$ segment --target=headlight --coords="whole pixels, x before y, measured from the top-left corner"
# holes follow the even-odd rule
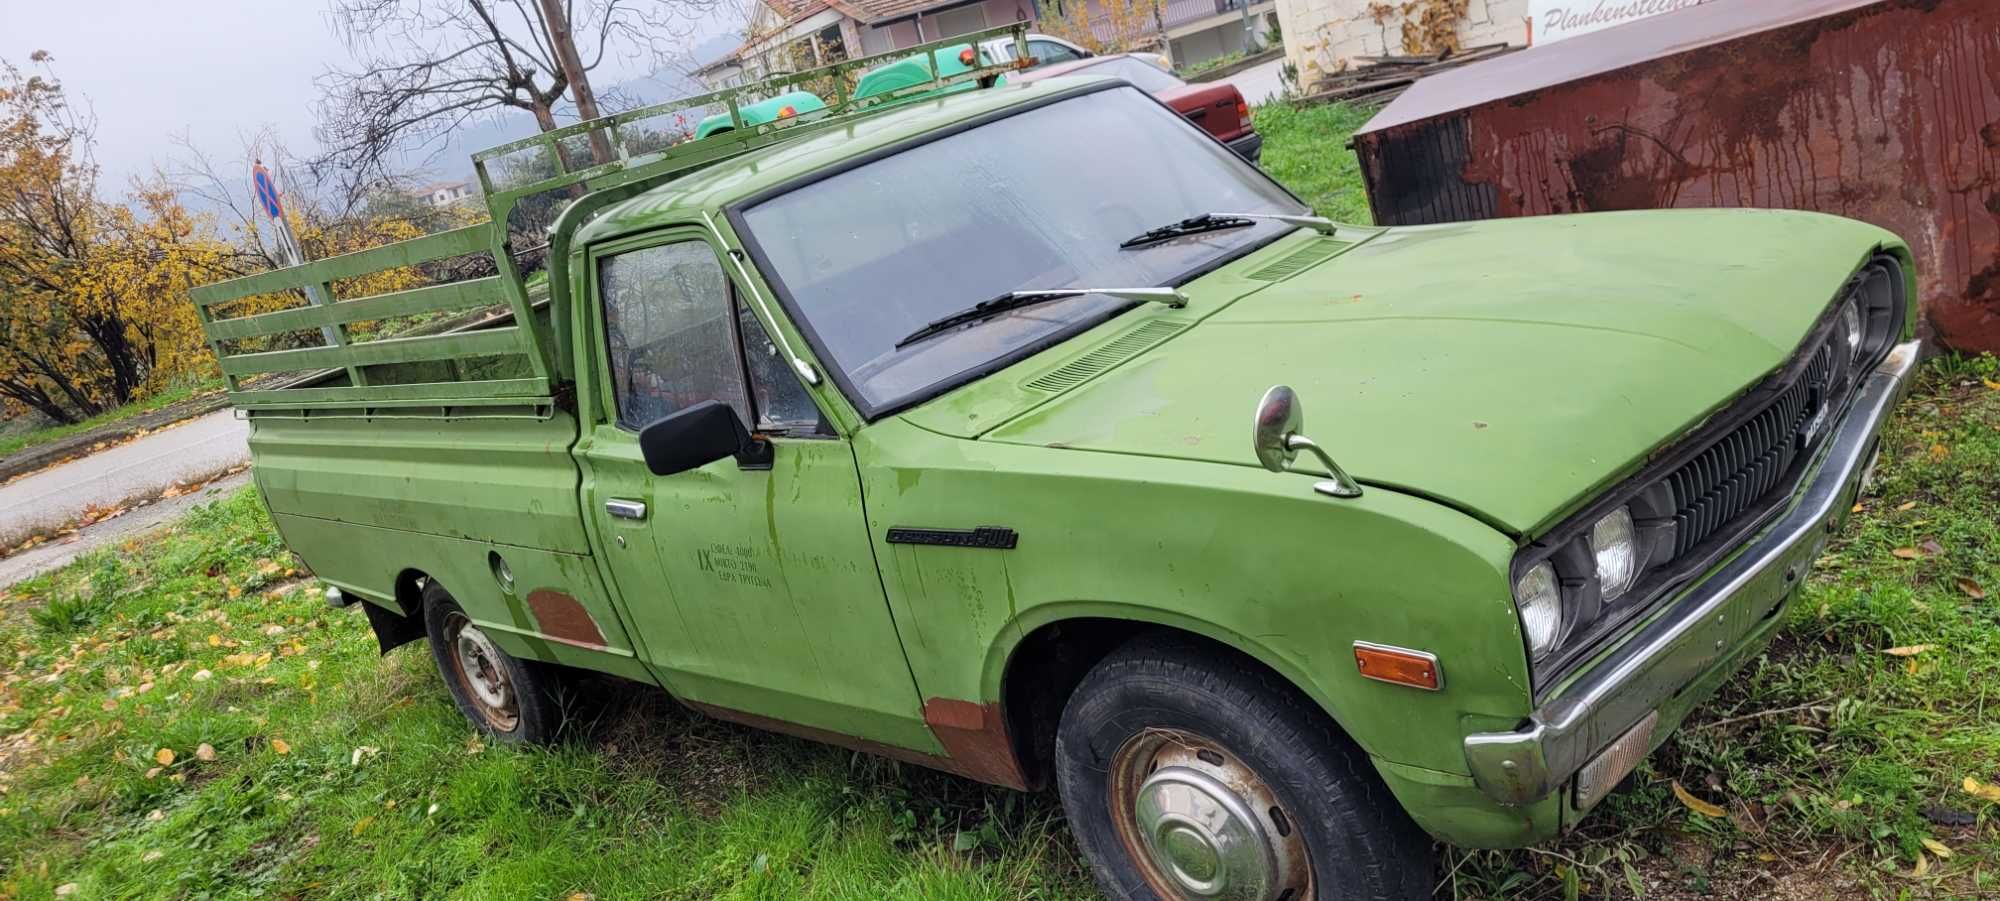
[[[1628,507],[1620,507],[1599,520],[1592,528],[1589,541],[1594,557],[1603,601],[1608,602],[1624,594],[1631,586],[1637,571],[1637,559],[1633,521]]]
[[[1543,561],[1530,569],[1515,584],[1516,601],[1531,657],[1537,659],[1553,648],[1559,636],[1562,622],[1562,604],[1560,587],[1553,565]]]
[[[1851,357],[1858,358],[1862,351],[1864,337],[1861,314],[1858,300],[1849,300],[1843,306],[1840,312],[1840,324]]]

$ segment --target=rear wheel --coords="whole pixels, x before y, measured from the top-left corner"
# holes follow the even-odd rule
[[[1430,841],[1405,815],[1358,751],[1292,687],[1196,641],[1162,636],[1135,640],[1096,665],[1070,699],[1057,730],[1056,775],[1069,821],[1107,896],[1120,899],[1261,899],[1265,901],[1429,898],[1434,884]]]
[[[558,738],[563,722],[563,703],[567,682],[560,668],[514,657],[498,647],[464,612],[442,585],[432,579],[423,590],[424,616],[434,658],[458,709],[476,727],[493,738],[504,742],[548,743]]]

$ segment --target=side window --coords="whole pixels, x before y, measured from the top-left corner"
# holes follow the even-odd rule
[[[759,416],[755,427],[762,429],[784,429],[811,428],[819,424],[820,414],[812,399],[791,369],[789,362],[747,305],[739,303],[736,310],[742,339],[745,366]]]
[[[600,261],[599,288],[605,315],[607,345],[619,426],[635,430],[702,401],[716,400],[731,404],[746,423],[752,422],[734,331],[728,280],[711,247],[705,241],[693,240],[623,252]]]
[[[1056,63],[1065,62],[1081,58],[1076,53],[1066,46],[1050,41],[1031,41],[1029,47],[1030,55],[1042,63]]]

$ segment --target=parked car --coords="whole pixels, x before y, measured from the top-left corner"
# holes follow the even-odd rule
[[[1256,162],[1260,160],[1263,137],[1255,131],[1249,107],[1238,89],[1226,82],[1187,83],[1140,54],[1118,54],[1038,67],[1014,76],[1023,83],[1064,76],[1098,76],[1120,78],[1157,97],[1247,159]]]
[[[737,112],[741,122],[748,127],[810,114],[825,109],[827,104],[817,95],[808,91],[792,90],[761,101],[742,105]],[[737,126],[727,111],[705,117],[698,125],[694,137],[698,139],[732,131]]]
[[[1019,789],[1054,786],[1099,883],[1112,898],[1431,898],[1433,837],[1468,847],[1523,847],[1570,829],[1720,684],[1763,650],[1854,497],[1914,363],[1911,251],[1883,229],[1813,213],[1697,211],[1536,218],[1395,229],[1336,224],[1135,86],[1116,79],[1045,79],[869,112],[866,129],[837,114],[719,142],[697,141],[537,183],[585,185],[551,232],[547,303],[530,304],[503,227],[527,189],[489,193],[490,222],[193,291],[236,407],[250,419],[255,482],[278,530],[342,606],[359,601],[384,651],[426,638],[453,699],[476,729],[502,741],[551,741],[584,669],[656,686],[709,715],[834,742]],[[233,316],[226,303],[486,250],[496,276],[325,305]],[[514,319],[454,334],[270,350],[257,339],[369,319],[506,303]],[[327,369],[297,388],[246,390],[241,376]]]
[[[1055,64],[1096,57],[1098,54],[1070,41],[1046,34],[1030,33],[1025,37],[1029,55],[1038,64]],[[1015,57],[1016,49],[1012,39],[1003,38],[983,42],[980,47],[990,58],[1001,61],[1012,61]],[[1171,63],[1165,55],[1157,53],[1136,52],[1130,54],[1154,63],[1164,69],[1172,69]]]
[[[856,83],[853,94],[857,98],[867,98],[966,73],[985,65],[990,65],[993,60],[982,58],[978,49],[972,43],[960,43],[929,51],[932,63],[925,63],[925,53],[919,53],[882,65],[863,73]],[[1004,82],[1005,75],[998,75],[983,85],[978,81],[966,81],[940,89],[941,93],[965,91]],[[932,92],[922,92],[927,96]]]

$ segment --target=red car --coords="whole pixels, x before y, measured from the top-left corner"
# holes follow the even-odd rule
[[[1010,80],[1024,83],[1064,75],[1089,75],[1121,78],[1161,100],[1254,164],[1260,159],[1263,139],[1254,129],[1249,108],[1238,90],[1226,82],[1196,83],[1185,82],[1139,55],[1119,54],[1039,66],[1024,72],[1008,76]]]

